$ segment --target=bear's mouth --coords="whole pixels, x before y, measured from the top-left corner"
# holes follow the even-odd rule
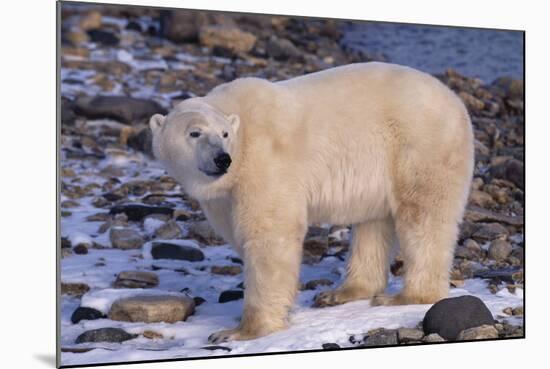
[[[218,169],[217,171],[211,171],[199,168],[199,170],[208,176],[211,177],[217,178],[227,173],[227,170]]]

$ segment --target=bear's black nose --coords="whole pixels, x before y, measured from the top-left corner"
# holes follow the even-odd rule
[[[219,154],[214,158],[214,162],[218,169],[225,171],[228,169],[232,161],[230,155],[224,152],[224,153]]]

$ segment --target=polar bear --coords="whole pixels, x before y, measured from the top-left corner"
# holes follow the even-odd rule
[[[244,262],[245,285],[244,310],[238,327],[212,334],[209,339],[212,343],[256,338],[284,328],[298,287],[303,241],[309,223],[353,224],[351,246],[345,282],[335,290],[317,294],[314,305],[331,306],[359,299],[371,299],[371,305],[431,304],[446,296],[458,225],[462,218],[469,191],[474,161],[473,136],[469,115],[462,102],[453,92],[432,76],[404,66],[373,62],[347,65],[279,82],[271,82],[257,78],[241,78],[219,86],[203,97],[191,98],[180,103],[167,116],[155,115],[150,119],[154,154],[189,195],[197,199],[214,229],[239,252]],[[394,297],[383,294],[387,281],[390,249],[394,241],[398,241],[405,266],[404,289]]]

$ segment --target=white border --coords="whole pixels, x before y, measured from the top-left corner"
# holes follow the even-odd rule
[[[115,3],[300,15],[498,28],[527,30],[527,210],[527,339],[523,340],[380,349],[310,354],[298,354],[134,365],[130,368],[195,368],[244,367],[278,368],[286,366],[339,368],[344,366],[449,368],[480,367],[512,368],[540,362],[548,339],[547,294],[545,283],[549,261],[547,227],[548,183],[546,179],[549,127],[547,115],[548,99],[548,41],[544,2],[458,0],[452,1],[385,1],[370,2],[347,0],[305,2],[278,0],[267,3],[249,0],[215,1],[137,0],[109,1]],[[2,4],[3,16],[0,23],[2,39],[2,140],[0,146],[3,172],[0,189],[4,205],[0,213],[2,218],[2,260],[2,298],[0,317],[2,321],[2,354],[0,358],[3,367],[53,367],[55,340],[55,118],[55,5],[53,0],[8,1]]]

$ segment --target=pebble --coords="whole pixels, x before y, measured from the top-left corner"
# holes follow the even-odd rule
[[[457,338],[458,341],[474,340],[487,339],[498,338],[499,335],[497,329],[492,325],[482,325],[482,326],[471,328],[466,329],[460,332]]]
[[[441,342],[445,342],[446,340],[436,333],[432,333],[427,335],[421,340],[426,343]]]
[[[123,271],[118,274],[116,279],[113,284],[113,287],[118,288],[152,288],[158,286],[159,282],[159,278],[156,274],[152,272],[140,271]]]
[[[183,237],[183,235],[180,226],[173,220],[169,220],[161,226],[154,231],[156,238],[161,239],[179,239]]]
[[[75,342],[78,344],[80,343],[93,342],[106,342],[119,343],[136,338],[139,335],[135,334],[131,334],[119,328],[111,328],[101,328],[87,331],[78,336]]]
[[[486,324],[494,324],[494,320],[492,314],[482,300],[474,296],[465,295],[463,296],[443,299],[433,305],[427,312],[423,320],[423,329],[426,334],[437,333],[447,340],[455,340],[460,332],[466,329],[479,326]]]
[[[153,323],[154,322],[161,322],[174,323],[178,321],[185,321],[188,317],[194,313],[195,304],[192,298],[185,296],[141,296],[137,296],[120,299],[113,303],[108,314],[109,319],[120,321]]]
[[[149,330],[147,330],[142,333],[143,337],[147,338],[148,339],[162,339],[165,337],[160,333],[155,331]]]
[[[224,275],[234,276],[242,273],[242,267],[235,265],[231,266],[213,266],[211,267],[211,271],[213,274]]]
[[[421,341],[424,336],[424,332],[421,330],[413,328],[400,328],[397,330],[399,342],[402,343],[406,343],[414,341]]]
[[[375,346],[398,345],[398,335],[397,330],[391,329],[386,329],[382,328],[378,329],[372,331],[368,333],[364,339],[364,346],[369,347]]]
[[[243,31],[236,27],[223,25],[213,25],[209,26],[201,27],[199,34],[199,40],[202,45],[209,47],[219,47],[236,52],[246,52],[250,51],[256,42],[256,38],[253,34]]]
[[[62,282],[61,285],[61,292],[62,294],[66,294],[74,296],[80,296],[84,294],[90,290],[90,288],[87,284],[83,283],[66,283]]]
[[[77,244],[73,249],[73,251],[75,254],[82,255],[88,254],[88,247],[84,244]]]
[[[322,346],[323,349],[326,350],[331,350],[340,349],[340,346],[338,344],[334,343],[323,343]]]
[[[478,230],[471,237],[482,242],[494,240],[498,238],[505,238],[509,235],[509,231],[505,227],[498,223],[486,223]]]
[[[138,231],[128,228],[112,227],[110,231],[109,237],[112,245],[115,248],[123,249],[124,250],[141,248],[145,241]]]
[[[129,203],[131,204],[125,204],[117,205],[111,208],[109,214],[114,215],[123,213],[127,216],[128,220],[133,221],[141,221],[147,216],[153,214],[165,214],[171,217],[174,213],[174,209],[169,207],[161,206],[154,206],[142,204]]]

